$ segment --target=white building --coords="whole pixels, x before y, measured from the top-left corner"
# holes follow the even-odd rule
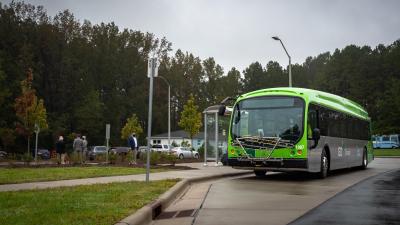
[[[188,142],[196,150],[197,150],[203,145],[204,141],[204,132],[200,132],[200,133],[193,137],[193,140],[191,140],[188,133],[183,130],[177,130],[179,131],[175,131],[171,132],[171,139],[170,137],[171,145],[174,141],[176,145],[181,146],[182,142]],[[168,133],[163,133],[161,134],[155,135],[151,137],[150,142],[152,144],[162,144],[167,145],[168,143]],[[226,151],[227,147],[227,137],[222,135],[223,134],[219,134],[218,141],[218,145],[220,149],[221,147],[223,151]],[[210,139],[209,143],[211,146],[215,146],[215,141]]]

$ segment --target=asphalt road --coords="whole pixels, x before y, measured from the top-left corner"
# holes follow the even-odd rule
[[[349,188],[310,211],[290,224],[291,225],[329,224],[352,225],[396,225],[400,224],[400,169],[386,172],[365,180]]]
[[[347,206],[343,208],[342,212],[354,210],[361,204],[367,204],[370,213],[383,205],[397,207],[398,213],[399,199],[398,185],[394,187],[398,190],[392,190],[387,200],[370,201],[366,198],[379,198],[379,192],[387,192],[388,190],[381,190],[379,185],[372,186],[373,180],[366,180],[362,185],[371,186],[369,190],[364,190],[361,197],[355,192],[343,196],[337,194],[357,183],[373,176],[395,169],[400,169],[400,158],[378,158],[373,161],[366,170],[348,169],[335,172],[323,181],[307,174],[295,173],[291,174],[283,173],[271,173],[261,179],[254,176],[247,176],[234,179],[220,180],[212,183],[200,208],[191,220],[194,225],[244,225],[271,224],[275,225],[288,224],[313,209],[310,213],[298,220],[296,224],[342,224],[341,214],[323,214],[325,219],[329,219],[330,223],[326,223],[328,220],[320,220],[318,216],[324,211],[339,207],[341,202],[328,203],[318,206],[331,198],[340,197],[347,201]],[[374,221],[384,221],[380,224],[393,224],[385,222],[385,209]],[[395,179],[400,179],[396,174]],[[306,218],[317,218],[310,220]]]

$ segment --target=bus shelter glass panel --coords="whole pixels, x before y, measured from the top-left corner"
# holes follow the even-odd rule
[[[207,153],[207,159],[214,160],[217,158],[216,149],[218,149],[218,159],[220,159],[223,154],[227,152],[227,139],[229,131],[228,132],[229,126],[229,117],[226,117],[218,116],[216,120],[216,114],[207,114],[206,132]],[[216,130],[216,125],[218,128],[218,136],[216,138]],[[218,143],[217,144],[216,139],[217,138],[218,139]]]
[[[215,141],[215,120],[216,122],[215,115],[213,114],[207,114],[207,119],[206,130],[207,134],[206,135],[207,139],[205,140],[205,144],[207,144],[207,155],[207,159],[211,160],[215,160],[216,156],[216,153],[215,148],[216,150]]]

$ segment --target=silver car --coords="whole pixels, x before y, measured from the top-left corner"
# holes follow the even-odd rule
[[[198,159],[199,157],[199,153],[197,151],[193,150],[189,147],[176,147],[171,150],[171,153],[175,155],[180,159],[189,158],[193,158]]]
[[[89,160],[93,160],[95,159],[97,155],[106,155],[107,151],[107,147],[105,146],[91,146],[89,149],[88,153],[87,151],[87,155],[89,159]]]

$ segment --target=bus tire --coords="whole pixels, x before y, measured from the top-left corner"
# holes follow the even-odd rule
[[[322,151],[321,158],[321,169],[318,175],[319,175],[319,178],[322,179],[326,178],[328,176],[329,168],[329,159],[325,149]]]
[[[367,159],[368,154],[366,149],[364,149],[363,153],[363,157],[362,162],[361,169],[366,169],[368,165],[368,157]]]
[[[267,171],[265,170],[254,170],[254,175],[255,173],[256,177],[262,177],[266,176]]]

